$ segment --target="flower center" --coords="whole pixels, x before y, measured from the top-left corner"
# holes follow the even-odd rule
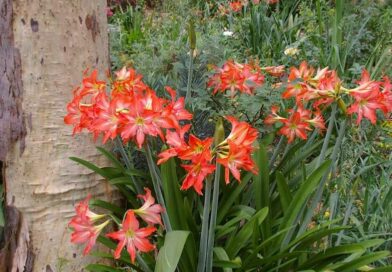
[[[127,238],[133,238],[135,234],[135,232],[134,231],[130,229],[131,230],[127,230],[125,234]]]
[[[144,119],[141,117],[137,117],[135,120],[135,124],[139,126],[142,126],[144,123]]]

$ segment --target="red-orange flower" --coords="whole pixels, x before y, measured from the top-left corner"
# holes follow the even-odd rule
[[[260,67],[255,64],[240,64],[233,61],[228,61],[220,68],[216,68],[216,73],[211,78],[207,85],[209,87],[213,87],[213,93],[230,91],[230,94],[233,98],[237,90],[238,92],[249,94],[252,94],[256,87],[258,87],[262,85],[264,81],[264,76],[262,75]]]
[[[226,119],[231,122],[232,128],[231,132],[227,138],[217,146],[217,162],[221,164],[225,167],[225,179],[226,183],[230,182],[229,174],[231,173],[240,183],[240,168],[257,174],[258,170],[251,157],[251,155],[254,149],[253,145],[258,136],[257,130],[249,125],[248,123],[239,121],[235,118],[231,116],[227,116]]]
[[[82,255],[87,255],[95,244],[97,238],[102,230],[110,221],[106,221],[99,225],[93,225],[96,221],[104,217],[106,215],[99,215],[94,213],[90,211],[88,202],[91,197],[90,194],[86,199],[77,204],[75,208],[76,214],[69,223],[69,225],[73,230],[71,237],[71,242],[76,244],[87,243]]]
[[[232,127],[231,131],[229,135],[225,140],[229,140],[233,143],[240,146],[251,147],[258,136],[258,131],[246,122],[242,122],[237,120],[237,119],[232,116],[226,116],[225,118],[231,123]]]
[[[202,158],[203,156],[203,160],[210,161],[212,157],[210,148],[213,142],[213,138],[207,138],[203,140],[199,139],[195,135],[191,134],[192,135],[189,135],[188,147],[184,149],[179,152],[178,157],[182,159],[182,160],[186,160],[199,161],[201,156]]]
[[[158,156],[159,159],[157,163],[158,165],[163,163],[167,161],[169,159],[176,156],[180,153],[187,149],[188,147],[184,139],[185,133],[187,133],[190,127],[190,125],[188,124],[178,130],[180,131],[175,131],[167,130],[166,135],[166,143],[171,147],[161,152]]]
[[[299,79],[301,79],[305,81],[310,80],[314,73],[314,68],[309,66],[308,65],[306,61],[302,61],[298,69],[295,67],[291,67],[289,77],[288,76],[289,81],[293,81]]]
[[[221,154],[217,157],[217,162],[221,164],[225,167],[225,181],[227,185],[230,181],[229,175],[230,171],[236,180],[241,183],[240,173],[239,169],[242,169],[253,172],[255,175],[257,172],[257,168],[250,155],[251,155],[248,149],[243,146],[236,144],[228,139],[228,151],[227,155]]]
[[[134,109],[133,109],[123,116],[126,118],[125,125],[121,133],[121,136],[124,141],[125,142],[133,138],[140,149],[141,148],[145,140],[146,135],[157,136],[159,132],[158,133],[158,129],[153,122],[154,118],[153,113],[149,112],[143,112],[142,114],[138,112]]]
[[[265,72],[272,76],[277,77],[278,77],[282,76],[285,72],[285,66],[283,65],[279,65],[281,66],[270,66],[262,67],[261,69]]]
[[[237,12],[241,11],[242,7],[242,3],[240,1],[237,1],[229,3],[230,8],[233,12]]]
[[[118,134],[119,130],[123,124],[123,119],[122,114],[128,112],[131,105],[130,100],[125,98],[121,99],[120,98],[116,98],[109,102],[107,97],[105,93],[102,93],[97,100],[96,105],[98,110],[97,115],[92,122],[91,130],[104,133],[103,144],[109,139],[114,139]]]
[[[80,96],[84,96],[88,94],[91,94],[96,95],[101,92],[105,91],[106,86],[106,82],[97,79],[98,71],[94,69],[90,75],[91,76],[86,76],[88,71],[86,70],[84,73],[85,76],[82,81],[82,87],[80,91]]]
[[[295,112],[287,119],[282,121],[284,125],[279,131],[282,135],[284,135],[288,138],[288,142],[290,143],[297,137],[302,138],[300,139],[306,140],[307,138],[306,130],[310,130],[309,124],[302,119],[300,114],[299,112]]]
[[[202,195],[203,183],[204,180],[207,176],[215,171],[215,165],[212,164],[208,161],[204,160],[200,159],[202,160],[196,162],[192,162],[189,164],[185,165],[181,165],[187,172],[187,174],[185,178],[181,187],[182,190],[186,190],[190,188],[191,187],[193,187],[196,192],[200,195]]]
[[[346,113],[351,114],[357,113],[357,124],[359,124],[363,117],[369,119],[372,124],[376,124],[377,118],[376,112],[378,108],[386,113],[388,112],[388,104],[385,103],[387,97],[384,95],[388,93],[388,87],[386,88],[386,92],[382,93],[380,89],[382,83],[370,80],[370,75],[365,69],[362,73],[361,79],[362,80],[358,81],[359,86],[354,89],[348,90],[349,94],[356,100],[348,109]]]
[[[138,197],[144,200],[144,204],[138,209],[133,210],[135,214],[139,216],[149,225],[153,225],[157,224],[162,225],[161,217],[160,215],[164,210],[162,206],[158,204],[155,204],[155,200],[153,196],[151,194],[151,190],[148,188],[144,188],[145,192],[146,192],[145,195],[138,195]]]
[[[264,122],[270,125],[278,122],[283,124],[279,131],[279,134],[284,135],[288,138],[288,142],[290,143],[297,137],[298,137],[304,140],[307,139],[307,131],[312,130],[311,126],[320,130],[320,131],[325,129],[325,123],[323,117],[318,109],[313,113],[309,110],[303,108],[303,106],[299,103],[297,110],[290,109],[288,111],[290,115],[288,118],[282,117],[277,113],[279,107],[273,106],[272,109],[272,114],[267,117]]]
[[[136,258],[136,251],[149,252],[155,249],[155,245],[151,244],[147,237],[156,232],[156,228],[151,226],[140,229],[138,220],[136,219],[134,211],[128,210],[122,223],[120,231],[110,233],[106,235],[106,236],[115,240],[119,241],[116,249],[114,253],[114,259],[120,259],[122,248],[126,247],[131,259],[131,262],[134,263]]]
[[[148,88],[146,84],[142,81],[142,75],[137,74],[135,70],[131,69],[126,69],[128,68],[124,67],[119,71],[115,72],[116,76],[116,78],[113,83],[113,87],[112,94],[113,97],[120,95],[133,95],[134,92],[140,92]]]

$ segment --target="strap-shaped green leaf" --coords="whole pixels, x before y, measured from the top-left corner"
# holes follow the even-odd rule
[[[180,258],[184,248],[187,239],[190,231],[171,231],[166,234],[165,239],[164,246],[160,250],[157,259],[156,266],[154,272],[173,272],[176,270],[178,262]]]
[[[326,161],[308,177],[308,179],[303,183],[295,194],[293,198],[292,203],[289,207],[286,214],[284,216],[283,221],[279,229],[284,229],[288,227],[293,225],[307,201],[310,196],[317,186],[321,178],[329,168],[331,161]],[[282,243],[282,247],[285,247],[284,243]]]
[[[233,258],[249,241],[252,236],[253,229],[255,223],[260,226],[261,224],[267,216],[268,212],[268,208],[266,207],[257,212],[246,224],[242,226],[238,233],[230,241],[226,248],[226,250],[229,256]]]

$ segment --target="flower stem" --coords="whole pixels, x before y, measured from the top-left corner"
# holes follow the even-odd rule
[[[269,168],[272,169],[274,164],[276,160],[280,150],[284,141],[284,136],[283,134],[280,138],[280,139],[276,148],[275,149],[273,154],[270,160]]]
[[[189,62],[188,73],[187,84],[187,88],[185,100],[185,105],[187,105],[191,96],[191,89],[193,73],[193,57],[194,49],[191,49],[189,53],[190,53]]]
[[[115,138],[115,143],[120,152],[121,155],[124,161],[125,165],[128,170],[131,170],[133,167],[131,162],[125,150],[122,142],[119,136]],[[133,183],[138,194],[142,194],[143,193],[142,189],[138,183],[132,175],[130,177]]]
[[[332,164],[322,178],[314,195],[312,199],[310,200],[308,208],[303,220],[301,223],[301,226],[299,230],[298,235],[300,235],[305,232],[306,228],[312,217],[313,212],[316,208],[317,204],[320,202],[325,184],[327,181],[331,173],[333,173],[335,168],[335,164],[338,158],[338,153],[339,153],[344,136],[347,123],[344,119],[340,127],[335,145],[332,153],[331,160]]]
[[[136,256],[138,264],[140,265],[144,272],[152,272],[152,271],[149,266],[145,263],[144,259],[138,254]]]
[[[209,217],[210,208],[211,196],[212,182],[210,178],[208,178],[206,182],[204,201],[203,214],[202,223],[202,227],[200,239],[200,243],[199,254],[197,272],[203,272],[205,271],[207,252],[208,239]]]
[[[213,251],[215,235],[215,231],[217,214],[218,207],[219,193],[220,173],[221,167],[217,162],[216,165],[215,178],[214,182],[213,195],[211,211],[211,215],[209,225],[208,243],[207,250],[206,272],[212,272],[213,264]]]
[[[325,158],[326,152],[332,133],[332,132],[335,122],[336,115],[337,105],[335,102],[332,107],[332,110],[331,115],[329,121],[327,132],[325,137],[324,140],[321,152],[320,153],[319,159],[318,159],[316,167],[317,168],[321,165]]]
[[[152,156],[151,149],[148,143],[145,145],[145,149],[147,156],[147,161],[149,169],[151,173],[152,181],[157,198],[158,203],[162,206],[164,210],[162,213],[162,215],[165,227],[167,232],[169,232],[172,230],[169,218],[167,212],[161,188],[162,181],[160,176],[158,172],[154,161]]]

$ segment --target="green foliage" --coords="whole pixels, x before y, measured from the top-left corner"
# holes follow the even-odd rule
[[[262,143],[255,156],[259,168],[264,170],[263,175],[255,176],[249,173],[243,177],[241,184],[232,183],[226,187],[221,187],[214,247],[214,267],[219,267],[228,271],[252,271],[260,269],[264,271],[295,271],[306,270],[323,271],[328,269],[338,271],[353,271],[387,256],[389,252],[376,250],[385,240],[366,237],[360,241],[334,245],[343,230],[352,230],[352,227],[341,227],[338,220],[329,221],[311,226],[302,231],[301,219],[322,177],[330,171],[331,161],[326,161],[318,168],[314,162],[319,158],[313,156],[318,150],[310,147],[312,152],[304,152],[309,146],[293,146],[290,152],[281,155],[276,165],[285,172],[285,176],[278,170],[267,172],[265,166],[270,164],[266,147]],[[177,166],[175,160],[171,159],[160,167],[167,210],[173,227],[176,231],[166,234],[165,244],[161,248],[156,265],[149,257],[139,255],[139,261],[145,262],[146,267],[155,267],[156,271],[173,271],[177,263],[180,271],[193,271],[199,241],[194,239],[200,235],[200,214],[198,209],[201,199],[192,192],[183,192],[179,190],[179,181],[182,175]],[[77,162],[95,171],[110,181],[124,174],[123,166],[101,168],[82,160],[73,158]],[[124,212],[120,207],[101,201],[95,201],[91,204],[108,210],[116,218],[121,218],[120,213]],[[306,171],[309,175],[304,176],[301,169],[288,166],[295,160],[305,162]],[[102,265],[90,265],[87,270],[114,271]],[[119,267],[129,266],[126,252],[119,262]],[[101,237],[100,241],[112,249],[116,246],[111,241]],[[126,197],[134,208],[141,204],[132,204],[131,195]],[[128,186],[129,193],[134,193]],[[102,252],[97,254],[103,257]]]

